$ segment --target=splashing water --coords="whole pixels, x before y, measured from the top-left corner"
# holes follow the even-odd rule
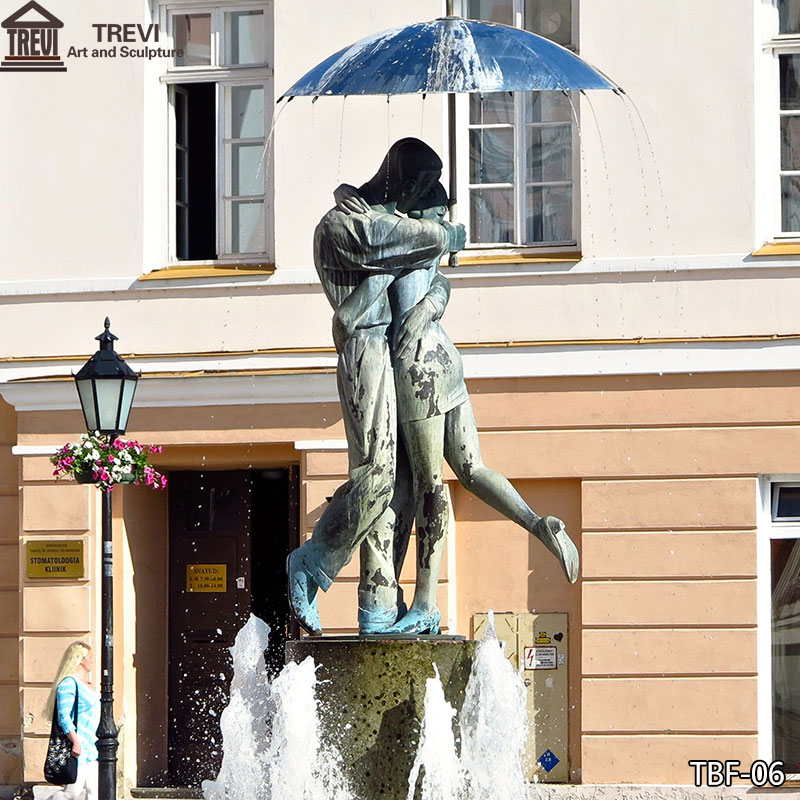
[[[409,780],[408,800],[412,800],[421,775],[421,800],[485,800],[489,798],[527,798],[529,790],[525,767],[526,745],[528,730],[525,687],[521,677],[505,657],[502,646],[496,635],[493,616],[490,612],[487,628],[475,656],[460,717],[460,757],[457,753],[452,730],[452,721],[456,712],[445,699],[439,673],[434,664],[436,676],[426,681],[423,725],[418,750]]]
[[[204,800],[343,800],[355,800],[340,772],[341,757],[331,747],[320,743],[318,711],[315,694],[316,666],[310,657],[300,664],[288,663],[271,685],[267,677],[264,659],[270,628],[252,614],[249,620],[239,632],[231,649],[234,665],[230,701],[221,717],[224,756],[216,781],[203,781],[202,786]]]
[[[462,796],[463,782],[462,770],[456,748],[452,725],[456,710],[446,701],[438,669],[434,663],[435,678],[426,679],[426,692],[424,702],[424,716],[418,749],[409,778],[409,787],[407,800],[414,800],[416,788],[421,774],[421,800],[453,800]]]
[[[323,745],[320,740],[319,719],[315,694],[316,667],[312,658],[308,657],[300,664],[288,663],[272,684],[273,711],[271,740],[268,747],[269,783],[270,790],[267,797],[277,800],[292,798],[299,800],[354,800],[340,771],[341,758],[331,745]]]
[[[478,647],[466,691],[460,719],[461,739],[461,763],[465,781],[465,798],[477,800],[488,797],[507,798],[526,798],[529,790],[525,771],[526,742],[528,731],[526,690],[521,676],[506,658],[495,630],[493,613],[490,612],[485,634]]]
[[[268,644],[270,628],[265,622],[251,615],[249,620],[239,632],[231,649],[234,670],[229,703],[222,713],[220,723],[223,740],[223,759],[221,768],[216,780],[202,782],[204,800],[249,800],[260,795],[268,777],[268,767],[263,748],[259,745],[268,738],[268,711],[270,703],[270,689],[263,656]]]

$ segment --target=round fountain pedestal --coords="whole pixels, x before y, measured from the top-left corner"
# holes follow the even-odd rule
[[[434,676],[434,663],[438,668],[446,699],[457,711],[461,709],[477,643],[453,636],[386,637],[370,636],[323,637],[290,640],[286,645],[286,661],[300,662],[310,655],[319,666],[317,692],[323,740],[333,742],[341,754],[345,774],[358,798],[405,800],[408,790],[408,780],[417,748],[427,679]]]

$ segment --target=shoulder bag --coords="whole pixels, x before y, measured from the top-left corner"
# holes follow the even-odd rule
[[[61,786],[76,783],[78,767],[77,758],[71,754],[72,744],[67,735],[63,733],[58,722],[58,704],[56,701],[54,708],[49,743],[44,768],[44,777],[48,783]],[[77,730],[79,688],[76,681],[75,700],[72,712],[73,722]]]

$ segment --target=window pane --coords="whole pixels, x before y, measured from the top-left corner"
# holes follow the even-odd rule
[[[176,90],[175,95],[175,106],[176,134],[176,143],[180,145],[187,146],[188,142],[187,119],[188,121],[187,110],[187,96],[182,90]]]
[[[176,257],[179,259],[187,259],[189,250],[188,229],[188,208],[184,205],[178,205],[176,208]]]
[[[250,64],[260,64],[266,61],[265,37],[264,32],[264,16],[262,11],[253,10],[226,13],[225,18],[226,52],[229,64],[233,65]]]
[[[182,56],[175,55],[175,66],[194,66],[211,65],[211,14],[173,14],[172,19],[174,44],[177,51],[182,51]]]
[[[527,182],[560,181],[572,179],[572,162],[571,129],[570,125],[540,127],[527,126]]]
[[[781,169],[786,170],[800,170],[800,117],[781,117]]]
[[[514,168],[513,147],[514,137],[512,127],[501,129],[479,129],[470,131],[470,183],[514,183]]]
[[[264,152],[264,144],[230,144],[226,146],[229,179],[226,193],[233,196],[251,196],[264,195],[264,169],[261,163]]]
[[[264,136],[264,91],[262,86],[235,86],[229,88],[230,106],[230,138],[258,138]]]
[[[780,107],[784,110],[800,110],[800,54],[779,55],[780,89]]]
[[[571,0],[525,0],[525,21],[524,25],[526,29],[563,45],[570,45],[572,41],[571,22]]]
[[[470,110],[470,124],[513,123],[514,113],[514,98],[512,93],[504,92],[482,94],[476,93],[469,94]]]
[[[183,202],[188,208],[187,213],[177,212],[185,218],[185,246],[176,247],[177,257],[187,259],[212,259],[217,257],[217,149],[218,145],[217,128],[217,86],[213,83],[190,83],[176,86],[176,125],[178,121],[178,112],[182,116],[186,133],[184,144],[176,143],[176,169],[175,198],[178,203]]]
[[[467,16],[472,19],[476,19],[497,22],[508,25],[513,25],[513,4],[512,0],[469,0],[468,11]]]
[[[787,772],[796,772],[800,749],[800,539],[783,539],[771,541],[772,573],[772,645],[773,701],[773,759],[785,761]]]
[[[796,232],[800,231],[800,177],[782,176],[781,181],[782,221],[782,232]]]
[[[527,191],[527,210],[526,241],[534,243],[567,242],[572,241],[572,186],[545,186],[543,187],[529,187]]]
[[[778,4],[779,10],[779,34],[795,34],[800,33],[800,0],[779,0]]]
[[[265,251],[265,215],[263,202],[227,201],[227,210],[228,252],[233,254],[240,253],[260,253]]]
[[[777,493],[778,498],[776,512],[773,519],[795,517],[800,517],[800,486],[781,486],[773,485],[772,491]]]
[[[479,189],[471,191],[470,205],[471,221],[471,241],[475,243],[509,243],[514,241],[514,201],[513,189]]]
[[[178,202],[188,203],[187,178],[187,168],[188,152],[184,149],[176,149],[176,198]]]
[[[525,122],[560,121],[572,123],[573,119],[570,97],[560,92],[552,91],[519,93],[519,96],[524,97],[525,105]]]

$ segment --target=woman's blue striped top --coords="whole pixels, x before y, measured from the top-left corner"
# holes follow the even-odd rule
[[[98,753],[96,745],[97,732],[100,716],[100,696],[95,690],[79,682],[73,676],[68,676],[59,683],[57,690],[57,708],[59,725],[66,734],[76,729],[72,718],[76,689],[78,693],[78,719],[77,732],[81,742],[81,753],[78,759],[79,765],[89,763],[98,759]]]

